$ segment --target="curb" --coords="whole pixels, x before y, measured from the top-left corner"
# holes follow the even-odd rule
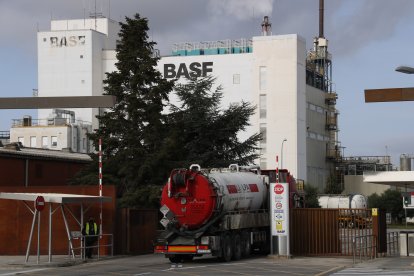
[[[314,275],[315,276],[323,276],[328,275],[332,273],[334,273],[338,271],[346,268],[346,266],[339,266],[332,268],[328,270]]]

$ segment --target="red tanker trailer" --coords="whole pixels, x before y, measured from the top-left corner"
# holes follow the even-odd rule
[[[162,253],[173,262],[178,262],[207,254],[211,254],[220,258],[225,261],[236,260],[249,255],[253,248],[264,252],[268,251],[269,224],[268,199],[269,175],[260,175],[260,169],[251,167],[247,168],[231,165],[229,169],[215,170],[203,170],[197,165],[193,165],[188,169],[176,169],[171,172],[169,179],[162,192],[160,211],[165,215],[161,222],[165,229],[155,243],[155,253]]]

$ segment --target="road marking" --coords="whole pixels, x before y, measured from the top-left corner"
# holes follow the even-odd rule
[[[0,276],[16,275],[20,274],[29,273],[41,271],[46,270],[51,268],[42,268],[40,269],[36,269],[21,271],[17,271],[8,273],[0,274]]]
[[[409,275],[413,276],[414,275],[414,271],[410,270],[391,270],[385,269],[365,268],[349,268],[337,272],[330,275],[342,276],[341,275],[345,276],[346,275],[399,275]]]

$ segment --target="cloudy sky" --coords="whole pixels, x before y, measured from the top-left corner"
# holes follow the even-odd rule
[[[0,92],[2,97],[31,96],[33,89],[37,88],[37,65],[36,32],[50,30],[50,19],[77,19],[87,17],[96,10],[106,16],[118,21],[124,21],[124,17],[132,17],[136,12],[149,19],[150,35],[157,43],[162,55],[169,55],[173,43],[188,41],[193,42],[226,39],[249,38],[260,34],[260,24],[264,15],[270,16],[273,34],[284,34],[297,33],[307,40],[307,49],[311,48],[312,38],[318,35],[318,0],[138,0],[14,0],[0,0]],[[414,154],[414,102],[364,104],[364,88],[414,87],[414,76],[398,73],[393,70],[400,65],[414,66],[414,0],[325,0],[325,36],[329,41],[329,50],[333,56],[333,79],[339,98],[337,106],[340,112],[339,138],[347,156],[354,155],[372,156],[390,154],[395,165],[399,166],[399,156],[403,153]],[[24,110],[0,110],[0,130],[9,130],[12,119],[20,118],[25,114],[31,114],[36,117],[35,112]]]

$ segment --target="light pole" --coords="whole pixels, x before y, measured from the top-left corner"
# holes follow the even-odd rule
[[[282,140],[281,149],[281,169],[283,169],[283,146],[285,141],[286,143],[287,139],[285,137],[283,141]]]

